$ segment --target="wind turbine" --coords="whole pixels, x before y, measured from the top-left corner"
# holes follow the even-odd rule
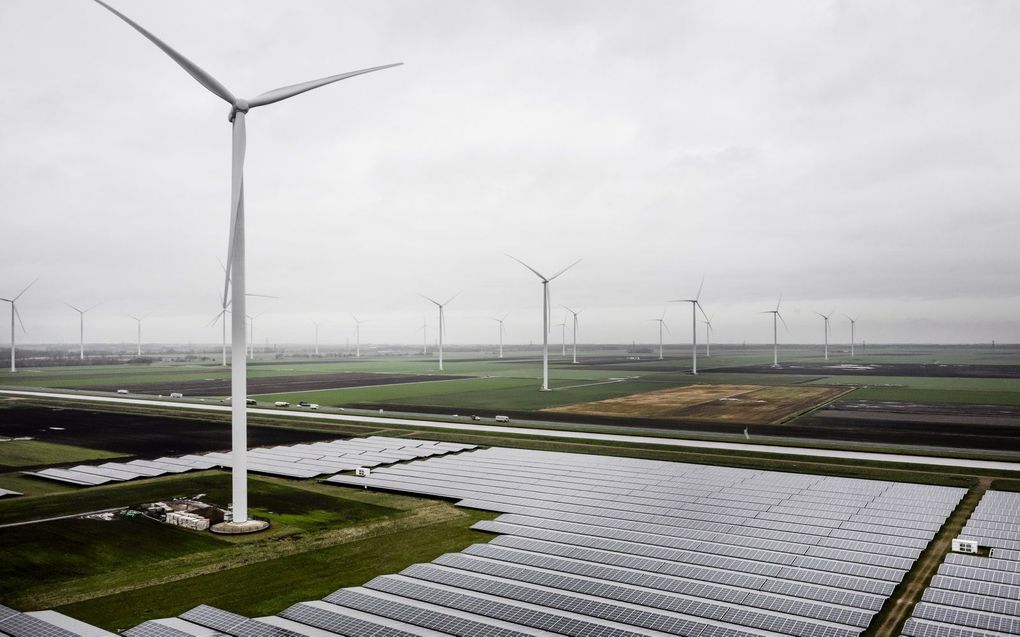
[[[218,321],[222,320],[222,366],[227,367],[227,350],[226,327],[226,314],[230,313],[226,306],[223,306],[220,311],[207,325],[207,327],[211,327]]]
[[[696,328],[697,322],[697,312],[701,311],[702,315],[707,318],[700,304],[700,295],[702,291],[704,282],[704,277],[696,295],[693,299],[684,299],[669,301],[672,302],[688,302],[692,304],[692,374],[697,375],[697,332]]]
[[[228,119],[232,124],[232,161],[230,227],[226,278],[224,288],[224,305],[229,290],[233,296],[232,329],[232,350],[233,364],[231,373],[232,387],[232,521],[236,526],[248,522],[247,481],[246,391],[245,326],[245,253],[243,168],[246,145],[245,117],[249,109],[278,102],[337,81],[400,65],[390,64],[344,73],[275,89],[248,99],[238,98],[216,79],[151,33],[123,14],[101,0],[95,1],[124,21],[159,48],[209,91],[231,105]]]
[[[561,275],[581,261],[581,258],[556,273],[550,277],[545,276],[527,264],[513,256],[507,254],[508,257],[519,263],[538,276],[542,282],[543,290],[543,378],[540,391],[549,391],[548,374],[548,338],[550,317],[549,316],[549,304],[550,300],[549,289],[549,283]]]
[[[23,333],[25,330],[20,314],[17,310],[16,301],[39,279],[36,279],[24,288],[16,295],[9,299],[0,297],[0,301],[4,301],[10,303],[11,307],[11,337],[10,372],[16,372],[16,366],[15,357],[16,353],[15,330],[15,317],[17,317],[18,322],[21,326]]]
[[[554,325],[561,327],[561,356],[565,357],[566,353],[565,330],[567,325],[566,320],[566,316],[564,316],[564,321],[559,324]]]
[[[445,331],[445,319],[444,308],[461,293],[458,292],[444,302],[440,303],[432,298],[418,294],[437,306],[439,313],[439,326],[438,330],[439,336],[438,344],[439,362],[439,370],[443,372],[443,338]]]
[[[84,360],[84,315],[100,304],[97,303],[84,310],[65,302],[64,304],[79,313],[80,317],[80,360]]]
[[[822,317],[824,322],[824,360],[829,361],[828,342],[828,338],[830,331],[830,325],[829,320],[834,311],[830,311],[829,315],[822,314],[818,312],[814,312],[819,316]]]
[[[663,361],[663,328],[669,333],[669,327],[665,324],[664,319],[667,311],[665,308],[660,318],[656,319],[649,319],[652,321],[658,322],[659,326],[659,359]]]
[[[132,315],[127,316],[137,322],[137,356],[141,357],[141,329],[142,321],[150,315],[146,315],[141,317],[137,317]]]
[[[354,314],[351,315],[354,320],[356,324],[356,357],[360,357],[360,326],[364,321],[359,320]]]
[[[573,316],[573,324],[572,328],[573,338],[573,358],[572,363],[577,365],[577,343],[578,321],[578,315],[584,310],[574,311],[566,306],[562,306]]]
[[[505,329],[504,324],[506,318],[509,314],[505,314],[502,318],[491,318],[499,324],[499,358],[501,359],[504,357],[503,352],[503,337]]]
[[[259,317],[265,313],[260,313],[254,316],[250,315],[246,315],[248,320],[249,328],[249,340],[250,352],[249,357],[254,360],[254,320]],[[245,401],[247,398],[245,396]]]
[[[855,355],[854,347],[855,341],[855,325],[856,321],[859,317],[852,318],[845,315],[845,316],[850,323],[851,331],[851,336],[850,343],[851,349],[850,356],[852,359]]]
[[[778,342],[777,319],[783,323],[785,328],[786,326],[785,321],[780,314],[779,309],[782,297],[781,294],[775,310],[764,311],[760,313],[773,314],[774,342],[774,358],[773,367],[779,367],[778,362]]]
[[[713,328],[710,318],[706,316],[703,322],[706,326],[706,358],[710,358],[710,352],[711,336]]]
[[[427,355],[427,318],[423,318],[423,356]]]
[[[315,356],[319,356],[319,323],[313,320],[312,322],[314,326],[314,337],[315,335],[314,346],[315,346],[314,353]]]

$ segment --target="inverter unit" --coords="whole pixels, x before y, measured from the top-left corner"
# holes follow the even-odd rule
[[[952,551],[956,552],[976,554],[978,551],[978,543],[976,540],[972,540],[961,538],[956,538],[952,540]]]
[[[369,477],[371,472],[371,468],[361,467],[357,467],[356,470],[356,475],[359,477]]]

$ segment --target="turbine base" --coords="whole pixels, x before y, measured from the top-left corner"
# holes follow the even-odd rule
[[[254,519],[250,519],[246,521],[238,523],[232,522],[223,522],[213,525],[210,529],[213,533],[234,535],[241,534],[247,534],[259,532],[269,528],[270,524],[268,520]]]

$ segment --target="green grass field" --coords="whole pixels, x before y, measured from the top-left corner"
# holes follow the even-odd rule
[[[118,453],[40,441],[36,440],[7,440],[0,442],[0,466],[17,467],[24,467],[38,465],[51,465],[64,463],[89,461],[121,457],[124,455]]]

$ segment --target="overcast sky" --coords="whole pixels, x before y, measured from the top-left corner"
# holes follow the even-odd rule
[[[814,311],[860,316],[859,335],[872,342],[1020,342],[1020,4],[1011,0],[828,2],[416,1],[341,2],[109,0],[241,95],[391,61],[405,66],[332,85],[249,113],[246,188],[249,290],[282,298],[251,300],[258,342],[310,342],[312,318],[322,323],[321,341],[340,343],[353,334],[352,312],[364,320],[363,342],[420,342],[423,318],[436,325],[434,308],[416,294],[445,298],[464,290],[448,309],[448,342],[475,343],[495,340],[494,317],[509,313],[506,342],[541,341],[539,279],[503,255],[510,252],[545,272],[585,259],[552,285],[553,304],[581,308],[581,342],[653,341],[666,300],[692,296],[705,276],[703,300],[719,342],[771,341],[769,310],[781,294],[791,342],[820,342],[821,322]],[[87,340],[129,341],[135,333],[129,314],[148,314],[146,340],[217,342],[220,330],[204,326],[218,310],[229,214],[230,127],[227,108],[145,39],[98,5],[84,0],[0,0],[0,297],[10,296],[39,276],[19,307],[28,329],[21,342],[76,342],[78,316],[60,303],[101,304],[87,318]],[[667,314],[673,342],[690,342],[690,306],[672,303]],[[834,342],[849,337],[845,318],[835,325]]]

